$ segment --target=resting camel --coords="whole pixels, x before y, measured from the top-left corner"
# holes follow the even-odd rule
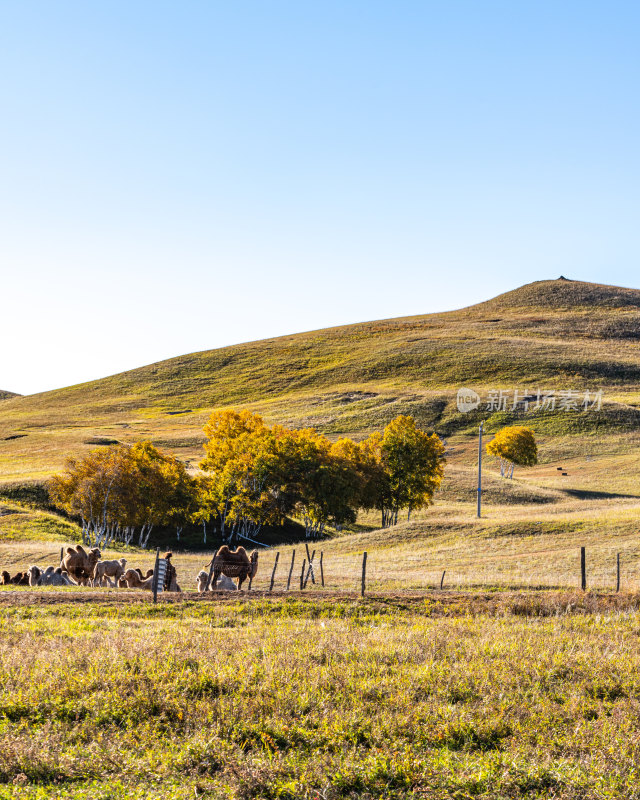
[[[147,570],[145,574],[143,574],[140,568],[135,568],[135,570],[138,574],[142,580],[144,580],[154,575],[154,569],[150,568]]]
[[[112,560],[98,561],[95,566],[92,577],[92,582],[93,586],[102,586],[105,579],[109,586],[114,587],[118,585],[119,580],[124,573],[127,561],[124,557],[118,560]]]
[[[151,571],[151,575],[144,579],[141,578],[138,570],[134,569],[127,569],[124,574],[122,579],[125,583],[127,588],[137,588],[151,591],[153,587],[153,571]]]
[[[4,583],[9,583],[15,585],[29,585],[29,572],[18,572],[15,576],[9,578],[9,580]],[[5,573],[8,575],[5,570]]]
[[[76,548],[66,547],[66,553],[61,564],[62,569],[68,572],[69,574],[78,584],[83,585],[87,584],[92,577],[96,563],[100,560],[101,554],[99,548],[93,548],[87,553],[81,545],[76,545]]]
[[[237,578],[237,588],[240,589],[243,582],[247,579],[253,580],[257,572],[258,560],[258,551],[254,549],[249,556],[243,546],[238,547],[235,551],[230,551],[227,545],[223,545],[218,550],[211,561],[206,565],[204,569],[209,568],[213,562],[212,586],[215,585],[220,575],[223,574],[231,578]]]
[[[214,586],[212,580],[212,588],[226,590],[236,590],[237,588],[233,580],[225,575],[220,575],[216,584]],[[196,581],[198,592],[203,593],[202,592],[206,591],[206,585],[208,577],[208,572],[203,570],[199,572]]]
[[[37,565],[31,565],[28,571],[30,586],[58,586],[75,585],[66,572],[63,571],[60,567],[56,568],[52,566],[48,566],[43,572]]]
[[[11,585],[9,584],[17,585],[21,584],[23,585],[28,584],[28,573],[19,572],[13,578],[7,570],[3,570],[0,574],[0,585]]]
[[[140,569],[141,568],[135,568],[132,570],[137,573],[141,581],[153,576],[154,570],[149,568],[144,575]],[[124,574],[119,578],[118,583],[119,588],[128,588],[128,584]]]

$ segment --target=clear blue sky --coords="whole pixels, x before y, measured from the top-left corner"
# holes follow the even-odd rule
[[[640,98],[640,6],[637,2],[430,0],[219,1],[6,0],[0,4],[0,191],[1,339],[0,388],[29,393],[80,382],[191,351],[343,323],[459,308],[533,280],[559,277],[640,286]]]

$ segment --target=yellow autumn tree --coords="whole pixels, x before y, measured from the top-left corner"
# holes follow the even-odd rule
[[[208,474],[201,482],[201,518],[206,519],[212,516],[218,520],[223,541],[231,543],[238,535],[252,541],[264,524],[274,524],[282,520],[282,513],[278,505],[274,484],[278,472],[274,430],[266,425],[260,416],[246,411],[225,410],[212,414],[204,430],[208,438],[204,446],[206,455],[200,466]]]
[[[153,526],[174,524],[178,531],[190,518],[197,506],[196,487],[184,464],[174,456],[160,451],[146,440],[131,445],[119,444],[94,450],[82,459],[67,459],[66,470],[50,479],[48,489],[52,503],[81,521],[84,543],[105,547],[112,542],[131,544],[137,532],[139,545],[146,548]]]
[[[502,477],[512,478],[515,465],[522,466],[534,466],[537,462],[537,446],[534,434],[530,428],[522,426],[507,426],[499,431],[486,447],[487,453],[495,457],[499,460]]]

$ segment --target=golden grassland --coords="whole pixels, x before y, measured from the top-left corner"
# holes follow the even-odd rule
[[[640,542],[637,535],[640,512],[640,489],[636,476],[640,468],[637,435],[614,434],[600,439],[540,437],[541,462],[536,468],[516,470],[514,480],[502,479],[490,458],[485,463],[483,517],[476,519],[476,443],[461,435],[448,439],[446,477],[433,505],[392,529],[378,530],[379,519],[376,513],[361,514],[357,524],[344,533],[332,532],[329,539],[311,546],[323,552],[328,589],[355,589],[358,585],[362,552],[368,551],[368,583],[373,589],[412,591],[440,585],[443,570],[447,587],[491,586],[498,587],[575,587],[579,580],[579,547],[586,546],[589,585],[604,588],[615,586],[616,554],[621,554],[623,588],[640,589]],[[60,547],[79,540],[79,528],[64,518],[17,502],[0,501],[0,569],[20,570],[32,563],[56,563]],[[195,578],[216,542],[209,533],[209,547],[202,546],[197,530],[185,546],[170,530],[161,542],[175,551],[180,582],[188,589],[195,588]],[[262,551],[256,588],[264,588],[277,550],[281,552],[276,581],[281,586],[289,566],[293,544]],[[106,557],[127,557],[135,566],[150,567],[152,554],[128,548],[106,552]],[[297,549],[296,576],[306,553],[300,543]],[[561,476],[556,465],[560,464],[568,475]],[[568,457],[555,460],[562,451]]]
[[[421,425],[447,435],[474,431],[482,414],[459,414],[455,407],[456,390],[465,384],[482,392],[498,388],[605,389],[603,412],[526,415],[527,422],[541,435],[589,437],[640,430],[640,292],[571,281],[542,281],[526,286],[483,304],[448,313],[364,323],[190,354],[97,381],[35,395],[0,401],[0,483],[39,480],[60,469],[67,455],[86,453],[101,442],[149,439],[195,465],[201,459],[202,427],[212,410],[224,407],[249,408],[267,419],[297,427],[312,426],[333,437],[344,434],[358,437],[383,426],[399,413],[412,414]],[[510,414],[492,416],[492,425],[505,424]]]
[[[211,546],[165,532],[183,593],[162,596],[155,607],[149,593],[121,589],[0,587],[0,798],[92,800],[219,798],[443,798],[592,800],[640,798],[639,752],[640,517],[640,291],[554,280],[530,285],[461,312],[356,325],[194,354],[84,385],[0,402],[0,570],[57,563],[61,547],[79,540],[78,526],[7,489],[41,481],[61,467],[65,458],[113,441],[150,439],[196,467],[202,456],[202,426],[213,408],[245,407],[290,426],[313,425],[330,436],[365,434],[404,412],[447,437],[447,473],[433,506],[384,531],[374,513],[361,515],[357,524],[308,547],[323,553],[325,588],[321,587],[317,552],[315,580],[299,591],[304,542],[263,549],[251,591],[196,595],[195,577],[209,559]],[[477,413],[462,415],[455,410],[455,392],[461,384],[474,388],[604,388],[604,410],[521,417],[536,430],[541,462],[505,481],[487,459],[482,519],[475,518]],[[145,570],[153,564],[154,552],[124,547],[103,553]],[[579,592],[581,546],[586,546],[588,593]],[[508,413],[487,417],[488,433],[516,418]],[[359,598],[363,551],[367,552],[367,596]],[[615,594],[617,554],[621,555],[622,592]],[[276,554],[280,553],[273,594],[267,591]],[[293,550],[296,556],[290,592],[284,590]]]
[[[550,593],[513,597],[493,607],[490,599],[456,597],[451,614],[437,614],[428,598],[399,601],[386,597],[357,600],[335,596],[331,603],[294,598],[162,603],[151,609],[147,603],[38,603],[37,593],[21,592],[30,602],[0,605],[0,798],[92,800],[219,798],[458,798],[555,798],[561,800],[640,797],[638,727],[640,654],[634,643],[640,632],[639,596],[618,597],[617,605],[595,595]]]

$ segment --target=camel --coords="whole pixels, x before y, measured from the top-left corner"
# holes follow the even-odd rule
[[[42,570],[35,565],[31,565],[28,570],[29,580],[29,586],[39,586],[42,574]]]
[[[14,585],[29,585],[29,572],[19,572],[11,578],[9,582]]]
[[[149,568],[144,575],[140,569],[141,568],[135,568],[132,570],[137,573],[141,581],[153,576],[154,570]],[[119,588],[128,588],[129,585],[123,573],[123,575],[118,579],[118,584]]]
[[[252,580],[255,576],[257,572],[258,560],[258,551],[255,549],[248,555],[244,547],[239,547],[234,551],[230,551],[227,545],[223,545],[218,550],[210,562],[206,565],[204,569],[210,568],[213,562],[213,568],[212,585],[215,585],[220,575],[223,574],[228,577],[237,579],[237,589],[241,588],[243,582],[247,579]]]
[[[102,586],[105,579],[109,586],[114,587],[118,585],[119,580],[123,575],[125,570],[125,566],[127,562],[124,557],[118,560],[98,561],[95,566],[92,577],[92,582],[93,586]]]
[[[231,591],[237,590],[236,585],[232,579],[222,573],[218,579],[217,583],[214,585],[212,584],[212,589]],[[206,585],[209,573],[203,570],[198,573],[196,583],[198,592],[202,593],[202,592],[206,591]]]
[[[76,585],[69,577],[68,574],[59,567],[48,566],[44,571],[35,565],[31,565],[28,570],[30,586],[57,586]]]
[[[130,568],[125,571],[118,581],[119,588],[137,588],[145,590],[153,590],[153,582],[154,570],[150,568],[144,576],[139,568]],[[164,586],[158,588],[166,591],[181,591],[176,579],[176,571],[171,562],[172,552],[168,552],[163,556],[167,563],[165,577]]]
[[[196,583],[197,591],[201,593],[206,591],[206,586],[208,578],[208,572],[201,570],[198,574],[196,579]]]
[[[171,561],[173,554],[172,552],[167,552],[164,556],[166,563],[166,568],[164,586],[164,591],[173,591],[180,592],[181,590],[177,582],[177,575],[176,570]]]
[[[153,570],[150,576],[143,580],[137,570],[133,569],[127,569],[122,579],[126,584],[126,588],[137,588],[151,591],[153,588]]]
[[[78,584],[83,585],[88,584],[92,576],[96,563],[101,559],[101,554],[99,548],[93,548],[87,553],[81,545],[76,545],[76,548],[66,547],[66,554],[62,561],[61,566]]]
[[[29,579],[28,573],[19,572],[13,578],[7,570],[3,570],[0,574],[0,585],[28,585]]]

